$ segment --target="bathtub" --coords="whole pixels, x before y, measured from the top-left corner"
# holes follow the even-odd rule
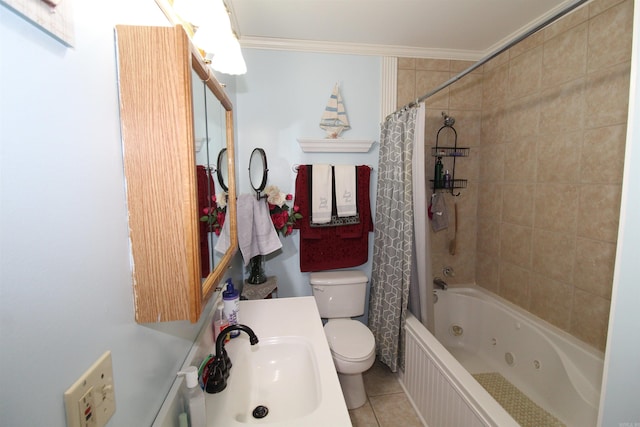
[[[603,354],[566,333],[503,299],[477,286],[467,286],[435,291],[437,299],[435,306],[435,337],[410,313],[406,319],[405,368],[400,374],[401,383],[426,425],[433,427],[450,426],[518,426],[518,424],[474,378],[472,374],[491,372],[500,374],[532,400],[567,426],[596,426],[603,365]]]

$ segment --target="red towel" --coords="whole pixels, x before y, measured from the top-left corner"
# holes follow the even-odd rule
[[[295,228],[300,228],[300,268],[301,272],[326,270],[353,267],[366,263],[368,259],[368,233],[374,230],[371,214],[369,190],[370,182],[370,168],[366,166],[357,166],[357,205],[361,223],[352,225],[324,227],[310,227],[309,173],[306,164],[298,167],[295,190],[296,188],[295,205],[299,206],[303,218],[297,222]]]
[[[198,203],[198,219],[205,215],[204,208],[208,207],[212,202],[209,195],[209,191],[213,195],[215,195],[215,187],[213,177],[205,167],[201,165],[197,165],[197,181]],[[201,277],[207,278],[211,271],[208,232],[208,223],[200,221],[199,226],[199,237],[201,262]],[[209,182],[207,185],[207,179]]]

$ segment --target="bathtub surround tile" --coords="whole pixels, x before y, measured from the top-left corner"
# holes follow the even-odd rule
[[[587,55],[587,44],[588,24],[584,23],[553,38],[547,40],[544,45],[543,68],[542,78],[544,87],[549,87],[564,83],[577,78],[583,77],[586,73]]]
[[[543,50],[541,45],[537,47],[511,59],[509,63],[509,95],[510,99],[516,99],[535,93],[540,90],[542,71],[542,62]]]
[[[541,114],[540,109],[540,104],[538,101],[540,95],[535,93],[512,100],[508,102],[508,112],[506,118],[505,130],[506,132],[505,142],[513,142],[522,138],[538,134]]]
[[[443,71],[447,72],[450,71],[450,65],[451,61],[446,59],[417,58],[415,61],[415,70],[439,71]]]
[[[482,98],[483,94],[482,89],[482,74],[474,73],[470,73],[450,86],[451,89],[449,103],[449,108],[466,109],[480,109],[482,105]],[[456,73],[453,73],[449,76],[454,77]],[[452,116],[457,118],[453,113]]]
[[[580,199],[577,235],[585,238],[605,241],[610,242],[615,242],[617,237],[621,191],[620,185],[590,185],[588,186],[582,186],[580,190]]]
[[[561,233],[534,228],[533,237],[533,271],[559,281],[564,281],[568,283],[572,283],[575,257],[575,239],[571,233]]]
[[[481,135],[480,146],[489,146],[503,143],[506,141],[507,127],[508,122],[506,118],[508,114],[507,106],[501,106],[499,107],[488,107],[482,110]]]
[[[397,94],[397,109],[416,99],[415,88],[415,70],[411,70],[399,68],[398,71]]]
[[[499,287],[499,295],[511,302],[525,309],[529,309],[530,293],[530,270],[508,262],[501,262],[500,280]]]
[[[626,125],[613,125],[585,131],[582,150],[580,174],[580,183],[606,184],[622,184],[622,179],[626,139]]]
[[[591,71],[610,67],[612,65],[628,61],[631,53],[631,37],[629,37],[633,29],[633,0],[627,0],[615,6],[614,6],[595,16],[589,22],[588,47],[588,70]]]
[[[494,58],[490,61],[484,64],[484,73],[490,72],[496,68],[505,64],[508,64],[510,57],[510,50],[507,50]]]
[[[582,6],[547,27],[543,31],[545,40],[549,40],[570,29],[586,21],[589,17],[589,8],[586,6]]]
[[[480,250],[477,252],[476,271],[476,284],[498,295],[499,289],[498,283],[499,279],[499,262],[497,258]]]
[[[581,153],[584,132],[580,130],[572,132],[546,133],[540,136],[538,143],[538,149],[536,165],[537,175],[537,182],[556,183],[571,183],[579,181]]]
[[[547,132],[564,132],[583,129],[585,121],[585,78],[579,78],[561,85],[543,89],[540,100],[540,128]]]
[[[626,123],[628,106],[628,93],[630,81],[629,76],[629,71],[630,63],[628,61],[617,65],[591,73],[587,76],[585,101],[586,103],[586,113],[589,120],[586,127],[593,128],[615,124]]]
[[[502,185],[491,181],[487,179],[486,183],[481,181],[478,185],[478,191],[479,195],[478,200],[478,218],[489,218],[495,220],[501,220],[502,192]],[[479,197],[481,193],[483,196]]]
[[[430,71],[416,70],[416,97],[421,96],[441,85],[449,79],[449,71]],[[446,110],[449,106],[449,95],[450,87],[447,87],[427,99],[430,108],[441,108]]]
[[[573,287],[569,284],[554,280],[539,274],[533,274],[530,284],[530,312],[552,324],[566,331],[570,330],[573,299]]]
[[[538,31],[528,37],[509,49],[509,55],[510,59],[514,59],[518,56],[524,53],[541,45],[544,41],[544,31]]]
[[[455,60],[451,60],[450,65],[450,71],[456,74],[460,73],[460,72],[464,71],[470,67],[475,65],[476,63],[475,61]],[[472,73],[483,74],[484,68],[482,65],[470,72]]]
[[[508,144],[505,151],[504,166],[504,181],[509,182],[526,183],[535,182],[537,170],[536,157],[537,147],[540,138],[537,134],[531,136],[517,139]]]
[[[414,58],[398,57],[398,69],[416,70],[416,62],[417,60]]]
[[[536,184],[517,183],[515,184],[505,184],[503,187],[504,192],[503,194],[502,219],[507,222],[523,226],[532,227],[533,223],[534,204]]]
[[[574,294],[573,312],[570,332],[575,336],[602,351],[605,350],[610,304],[609,300],[579,289],[575,289]]]
[[[477,249],[493,257],[499,258],[501,249],[500,248],[501,241],[500,236],[500,223],[497,219],[493,219],[488,217],[489,218],[478,218],[478,235],[477,239],[479,245]]]
[[[589,14],[590,17],[594,17],[599,14],[611,7],[623,2],[625,0],[593,0],[588,4]]]
[[[532,228],[524,226],[503,222],[501,227],[500,238],[500,256],[502,260],[512,263],[521,267],[527,268],[531,268],[532,233]]]
[[[613,268],[615,261],[616,247],[614,243],[578,238],[576,246],[576,268],[574,280],[575,287],[591,293],[600,297],[610,300],[612,287],[613,273]]]
[[[508,98],[509,67],[506,63],[505,65],[498,67],[487,72],[485,66],[485,71],[482,88],[483,94],[483,109],[489,107],[503,105]]]
[[[504,169],[505,144],[492,145],[484,146],[479,149],[479,157],[480,161],[479,174],[481,182],[497,183],[503,181]]]
[[[579,186],[571,184],[545,184],[536,185],[535,200],[535,227],[550,231],[575,234],[577,225],[577,221]]]

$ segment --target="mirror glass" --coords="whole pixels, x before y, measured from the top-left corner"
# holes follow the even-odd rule
[[[195,49],[192,53],[192,85],[196,171],[197,170],[200,229],[200,256],[203,284],[202,294],[205,301],[212,294],[234,255],[237,248],[237,240],[235,210],[235,179],[232,105],[223,88],[200,58],[198,53]],[[228,237],[221,240],[220,235],[228,218]],[[224,247],[216,249],[216,244],[225,243]],[[224,156],[220,159],[220,152],[224,152]]]
[[[249,177],[252,188],[259,194],[266,186],[268,176],[268,172],[266,154],[264,150],[260,148],[255,148],[252,152],[249,162]]]
[[[220,261],[222,254],[214,250],[215,245],[224,223],[224,215],[226,211],[228,187],[225,183],[229,180],[226,151],[226,126],[225,109],[212,91],[194,70],[192,74],[192,94],[194,113],[194,122],[195,154],[198,178],[198,190],[200,225],[200,247],[202,278],[206,279]],[[225,153],[223,164],[218,157],[221,152]]]
[[[219,153],[217,160],[217,172],[218,182],[220,186],[225,192],[228,191],[227,180],[228,182],[227,153],[226,148],[222,148]]]

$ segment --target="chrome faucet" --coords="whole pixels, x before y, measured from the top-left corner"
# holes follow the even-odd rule
[[[433,281],[433,284],[437,287],[442,288],[440,289],[445,290],[448,288],[448,284],[441,278],[439,277],[435,277]]]
[[[239,324],[229,326],[222,330],[216,340],[216,354],[208,370],[206,378],[204,378],[205,390],[208,393],[218,393],[224,390],[227,384],[227,380],[232,363],[224,347],[225,339],[228,333],[235,330],[243,331],[249,335],[251,345],[257,344],[259,340],[251,328],[245,325]]]

